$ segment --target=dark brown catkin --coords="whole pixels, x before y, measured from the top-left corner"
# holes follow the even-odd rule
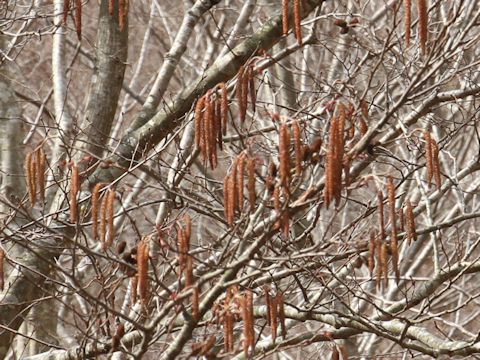
[[[82,18],[82,7],[81,0],[75,0],[75,25],[77,36],[80,41],[81,38]]]
[[[63,24],[66,24],[68,15],[68,11],[70,10],[70,0],[64,0],[63,3],[63,16],[62,20]],[[110,0],[112,1],[114,0]]]
[[[381,191],[379,190],[377,195],[378,197],[378,208],[379,224],[380,236],[380,240],[382,243],[385,239],[385,228],[384,223],[383,204],[383,195]]]
[[[299,178],[302,170],[302,157],[303,159],[302,149],[301,134],[300,127],[297,121],[293,121],[292,124],[294,143],[295,160],[296,176]]]
[[[113,15],[114,11],[114,0],[109,0],[108,3],[108,10],[110,15]]]
[[[139,294],[141,302],[142,310],[146,309],[148,298],[148,269],[149,251],[148,238],[143,238],[138,245],[137,254],[138,278],[138,284]]]
[[[433,176],[434,176],[437,189],[441,189],[441,175],[440,170],[439,151],[437,142],[433,139],[431,139],[432,164],[433,168],[432,170],[433,172]]]
[[[222,135],[225,136],[226,134],[227,125],[228,105],[227,91],[225,83],[222,82],[220,85],[221,93],[221,115],[222,131]]]
[[[375,250],[376,248],[375,235],[374,231],[371,231],[370,236],[370,238],[368,248],[368,266],[370,274],[371,276],[373,273],[374,268],[375,264]]]

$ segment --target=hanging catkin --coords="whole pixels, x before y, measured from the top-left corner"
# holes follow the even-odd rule
[[[280,173],[279,171],[280,177],[280,185],[284,186],[284,188],[288,189],[290,174],[290,149],[289,151],[290,143],[290,135],[286,124],[282,123],[280,126],[279,137],[279,153]]]
[[[252,112],[255,113],[256,109],[256,98],[255,83],[255,79],[254,74],[255,76],[254,64],[250,62],[249,66],[248,75],[249,86],[249,90],[251,102]]]
[[[114,0],[108,0],[108,10],[110,15],[113,15],[114,11]],[[70,0],[66,0],[68,1]]]
[[[223,82],[218,86],[220,86],[221,92],[221,113],[222,133],[224,137],[226,134],[227,122],[228,106],[227,91],[226,86],[224,82]]]
[[[40,148],[37,153],[38,159],[38,163],[37,176],[39,192],[42,202],[44,202],[45,198],[45,173],[46,159],[46,155],[43,150],[43,149]]]
[[[82,18],[82,7],[81,0],[75,0],[75,26],[78,39],[81,40],[81,36]]]
[[[425,147],[426,164],[427,170],[427,179],[428,187],[429,185],[430,187],[433,174],[433,167],[432,146],[432,142],[430,133],[428,129],[424,129]]]
[[[289,0],[282,0],[282,30],[283,34],[287,34],[289,26],[288,25],[288,6]]]
[[[107,222],[107,208],[108,198],[107,194],[103,194],[102,200],[100,208],[100,237],[101,247],[102,251],[105,251],[106,247]]]
[[[201,149],[200,143],[201,145],[202,128],[203,112],[205,101],[205,95],[200,97],[197,101],[195,109],[195,142],[197,149]]]
[[[368,266],[370,274],[372,276],[373,272],[375,264],[375,251],[376,247],[375,238],[375,232],[371,230],[370,234],[370,238],[368,248]]]
[[[145,311],[148,299],[148,267],[149,253],[148,236],[139,242],[137,249],[137,256],[138,278],[138,291],[140,298],[141,302],[142,310]]]
[[[237,187],[236,187],[238,203],[238,208],[241,213],[243,209],[244,189],[244,183],[245,161],[245,157],[246,157],[245,153],[242,153],[238,158],[237,175],[238,179],[237,180]]]
[[[405,46],[409,45],[410,38],[411,18],[411,0],[404,0],[404,15],[405,35]]]
[[[0,246],[0,291],[3,291],[4,289],[4,267],[5,251]]]
[[[77,195],[79,188],[79,170],[78,165],[74,164],[72,168],[71,176],[70,191],[70,220],[71,224],[76,222],[77,212]]]
[[[92,236],[95,240],[98,236],[98,214],[99,196],[99,192],[102,186],[104,186],[104,183],[98,183],[93,187],[92,194],[91,202],[92,204]]]
[[[395,189],[392,176],[388,174],[387,179],[388,198],[389,208],[389,213],[391,230],[390,243],[390,247],[392,255],[392,264],[396,279],[398,285],[400,276],[398,266],[398,255],[397,232],[396,222],[395,199]]]
[[[109,188],[107,195],[106,214],[108,229],[107,246],[111,246],[113,242],[114,234],[114,206],[115,192],[113,188]]]
[[[410,200],[406,200],[406,220],[407,234],[408,244],[410,245],[412,238],[415,242],[417,239],[417,234],[416,234],[414,218],[413,209]]]
[[[433,169],[432,170],[435,181],[438,190],[441,186],[440,161],[439,163],[439,151],[437,142],[432,138],[431,141],[432,164]]]
[[[255,161],[253,157],[249,157],[247,160],[248,185],[248,194],[250,206],[250,212],[251,210],[252,212],[255,207],[256,198],[255,187]]]
[[[300,127],[297,121],[293,121],[292,124],[294,143],[295,160],[296,176],[300,177],[302,169],[302,157],[303,159],[302,149],[301,136]]]
[[[428,22],[428,16],[427,9],[426,0],[417,0],[418,17],[418,21],[419,31],[418,29],[420,39],[420,43],[421,51],[422,55],[425,55],[426,51],[426,44],[428,32],[427,28]]]
[[[32,207],[35,203],[36,195],[36,188],[34,174],[35,168],[36,167],[32,166],[33,162],[33,152],[28,152],[26,155],[24,168],[25,166],[26,179],[26,183],[28,191],[29,196],[29,200]]]
[[[242,123],[245,121],[246,112],[246,108],[247,104],[243,102],[245,98],[243,93],[247,90],[245,89],[244,88],[244,78],[245,66],[242,65],[238,71],[236,87],[237,98],[239,109],[240,118]]]
[[[297,39],[298,44],[300,45],[302,44],[301,23],[301,13],[300,0],[293,0],[293,9],[294,29],[295,35]]]

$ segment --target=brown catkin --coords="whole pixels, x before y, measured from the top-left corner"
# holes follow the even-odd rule
[[[220,85],[221,93],[221,113],[222,133],[224,137],[226,134],[227,124],[228,104],[227,91],[226,86],[224,82],[223,81]]]
[[[302,160],[303,156],[302,151],[302,147],[301,136],[300,127],[297,121],[293,121],[292,124],[294,142],[295,162],[296,174],[299,178],[302,170]]]
[[[132,305],[136,303],[137,297],[138,278],[138,272],[135,276],[131,277],[131,301]]]
[[[384,286],[388,286],[388,255],[387,242],[383,240],[381,243],[381,256],[380,254],[382,272],[383,276],[383,282]]]
[[[188,253],[186,256],[186,264],[184,272],[184,282],[185,288],[188,288],[192,286],[194,282],[193,273],[193,262],[192,258]]]
[[[427,179],[428,187],[429,185],[430,187],[433,174],[433,167],[432,146],[432,141],[430,133],[431,132],[427,129],[424,130],[425,146],[426,165],[427,169]]]
[[[241,313],[243,324],[243,335],[244,333],[243,346],[244,354],[245,358],[248,358],[248,349],[250,341],[249,336],[249,329],[248,331],[249,324],[249,320],[247,304],[246,298],[247,297],[243,296],[238,299],[241,311]]]
[[[285,236],[288,237],[289,233],[289,227],[290,215],[288,209],[285,209],[283,213],[281,219],[282,228]]]
[[[183,220],[185,224],[185,232],[187,243],[187,245],[189,245],[191,236],[191,220],[190,216],[186,215],[183,218]]]
[[[361,111],[361,115],[359,118],[359,128],[360,134],[362,137],[366,134],[368,130],[368,126],[367,122],[369,119],[368,109],[368,105],[366,101],[362,100],[360,104]]]
[[[301,22],[301,13],[300,0],[293,0],[293,8],[294,28],[295,36],[296,36],[298,44],[301,45],[302,43]]]
[[[70,0],[64,0],[63,3],[63,16],[62,20],[63,24],[66,24],[68,15],[68,11],[70,10]],[[112,1],[114,0],[110,0]]]
[[[245,153],[243,153],[238,157],[237,178],[237,190],[238,208],[240,212],[243,210],[244,188],[244,184],[245,162],[245,157],[246,157]]]
[[[405,46],[408,46],[410,41],[410,37],[411,19],[411,0],[404,0],[404,15],[405,35]]]
[[[229,176],[230,175],[226,174],[223,180],[223,197],[224,215],[228,225],[231,226],[229,219],[230,219],[229,214]]]
[[[218,98],[216,102],[215,121],[215,132],[216,141],[220,150],[223,150],[223,142],[222,123],[222,112],[221,108],[222,104],[221,103],[221,98],[219,102]]]
[[[254,65],[252,62],[250,65],[249,63],[248,75],[249,87],[249,91],[251,103],[252,110],[253,114],[256,110],[256,101],[255,80],[255,76],[254,78],[255,72]]]
[[[114,0],[109,0],[108,3],[108,10],[110,15],[113,15],[114,11]]]
[[[238,189],[237,181],[238,183],[238,178],[237,174],[239,157],[236,157],[232,165],[232,167],[230,177],[229,191],[231,216],[234,216],[235,212],[238,208],[238,202],[239,204],[237,188]]]
[[[378,199],[378,210],[379,220],[380,240],[382,243],[385,239],[385,228],[384,223],[383,204],[383,195],[381,191],[378,191],[378,195],[377,193]]]
[[[214,103],[208,94],[207,96],[205,106],[205,112],[203,122],[204,120],[204,132],[203,136],[204,136],[205,147],[204,149],[205,153],[202,159],[204,162],[208,160],[213,169],[212,155],[213,151],[212,135],[213,129]]]
[[[106,241],[107,223],[106,215],[107,211],[106,212],[107,207],[108,197],[105,193],[102,198],[102,200],[100,208],[100,236],[101,248],[103,252],[106,248],[106,244],[105,239]]]
[[[147,305],[148,297],[148,267],[149,253],[148,236],[147,238],[142,239],[138,245],[137,252],[138,279],[138,292],[140,297],[142,309],[145,310]]]
[[[77,36],[80,41],[81,38],[82,16],[82,7],[81,0],[75,0],[75,25]]]
[[[375,264],[375,250],[376,248],[375,235],[374,231],[371,231],[370,235],[370,239],[368,247],[368,266],[370,274],[372,275],[373,273],[374,268]]]
[[[186,237],[185,228],[180,226],[179,226],[177,230],[177,243],[178,261],[180,269],[184,269],[186,267],[187,257]]]
[[[74,164],[72,168],[71,176],[70,193],[70,220],[71,224],[76,222],[77,212],[77,195],[79,188],[79,169],[78,165]]]
[[[106,214],[108,229],[107,246],[111,246],[113,242],[114,234],[114,207],[115,191],[113,188],[109,188],[107,195]]]
[[[289,26],[288,25],[288,6],[289,0],[282,0],[282,30],[283,34],[287,34]]]
[[[195,322],[198,322],[199,320],[199,290],[197,285],[196,285],[192,287],[193,291],[192,310],[193,317]]]
[[[253,292],[249,290],[246,290],[245,295],[246,293],[246,301],[248,316],[248,344],[251,348],[253,352],[254,349],[255,340],[254,325],[254,317],[253,296]]]
[[[204,108],[205,100],[205,96],[201,96],[197,101],[195,109],[195,142],[197,149],[201,148],[200,145],[202,133],[203,110]]]
[[[407,236],[408,244],[409,246],[412,240],[412,238],[415,242],[417,240],[417,236],[415,228],[414,216],[413,212],[413,208],[411,203],[409,199],[406,202],[406,218]]]
[[[248,185],[248,194],[250,206],[250,211],[253,211],[255,207],[256,198],[255,187],[255,161],[253,157],[249,157],[247,160]]]
[[[277,213],[280,211],[280,206],[281,208],[280,201],[280,188],[279,186],[275,186],[273,192],[274,204],[274,208]]]
[[[431,150],[432,156],[433,174],[437,188],[438,189],[440,189],[441,185],[441,177],[440,168],[439,155],[439,151],[437,142],[433,139],[431,139]]]
[[[395,199],[395,188],[393,183],[393,179],[391,175],[388,175],[387,178],[388,200],[389,206],[389,213],[391,230],[390,245],[391,250],[392,254],[392,265],[394,270],[397,283],[398,284],[400,276],[398,266],[398,254],[397,231],[396,222]]]
[[[238,105],[239,109],[240,118],[242,123],[245,121],[246,111],[246,104],[244,104],[244,92],[247,90],[243,88],[244,84],[244,78],[245,66],[242,65],[238,71],[236,87]]]
[[[289,151],[290,143],[290,135],[286,124],[282,123],[280,126],[279,137],[279,152],[280,174],[280,184],[286,188],[288,188],[289,179],[290,175],[290,149]]]
[[[0,291],[3,291],[4,289],[4,267],[5,251],[0,246]]]
[[[332,353],[331,360],[339,360],[340,356],[337,348],[336,345],[334,345],[332,351]]]
[[[29,152],[26,154],[25,163],[26,183],[28,191],[30,203],[32,207],[35,203],[36,194],[36,190],[34,178],[34,166],[32,166],[33,160],[33,152]]]
[[[427,27],[428,23],[428,16],[427,9],[426,0],[417,0],[418,17],[418,21],[420,42],[421,51],[422,55],[425,55],[426,51],[426,44],[428,33]]]
[[[279,290],[278,291],[276,295],[276,303],[278,307],[278,317],[280,321],[281,331],[281,333],[284,340],[286,338],[287,332],[285,322],[285,318],[284,301],[283,292]]]
[[[37,176],[39,192],[42,203],[45,199],[45,175],[46,159],[46,155],[43,150],[44,149],[40,149],[38,153],[39,160],[38,161],[38,167]]]
[[[377,239],[376,238],[375,244],[375,248],[377,264],[376,271],[376,286],[379,288],[382,277],[383,270],[381,250],[381,246],[382,242]]]
[[[400,207],[398,211],[399,224],[399,228],[400,232],[404,232],[405,230],[404,220],[403,207]]]
[[[120,340],[123,336],[125,332],[124,325],[124,323],[120,322],[117,327],[114,335],[112,338],[112,350],[114,350],[118,348],[120,344]]]
[[[271,296],[270,298],[269,296],[270,304],[270,308],[269,306],[270,312],[270,325],[272,337],[274,344],[277,336],[277,324],[278,316],[276,298]]]
[[[123,31],[125,29],[127,16],[128,14],[128,0],[120,0],[118,1],[119,5],[119,23],[120,29]]]
[[[93,187],[92,192],[92,196],[91,200],[92,206],[92,236],[95,240],[98,236],[98,212],[99,196],[99,192],[102,186],[104,186],[104,183],[98,183]]]

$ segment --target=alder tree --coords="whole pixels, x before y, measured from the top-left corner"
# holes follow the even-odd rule
[[[259,0],[134,1],[124,0],[6,0],[0,2],[0,358],[37,360],[175,358],[275,359],[480,358],[480,292],[476,286],[480,278],[479,120],[480,86],[480,5],[477,1]]]

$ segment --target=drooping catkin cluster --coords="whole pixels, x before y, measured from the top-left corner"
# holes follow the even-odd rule
[[[284,186],[284,189],[288,189],[289,184],[290,180],[290,165],[291,161],[290,152],[290,132],[286,124],[282,123],[280,126],[279,135],[279,166],[280,186]]]
[[[389,206],[389,214],[391,231],[390,240],[390,247],[392,255],[392,263],[396,279],[397,285],[400,277],[398,266],[398,254],[397,231],[396,219],[395,200],[395,189],[392,176],[388,174],[387,179],[388,200]]]
[[[4,289],[4,265],[5,253],[4,249],[0,247],[0,291],[3,291]]]
[[[267,323],[269,323],[273,342],[276,340],[277,334],[278,321],[280,321],[281,330],[283,339],[287,336],[286,330],[285,321],[284,300],[282,291],[278,290],[275,296],[269,295],[269,288],[266,286],[264,286],[265,294],[265,299],[267,307]]]
[[[183,217],[184,226],[182,226],[177,222],[177,242],[178,260],[180,271],[184,273],[184,288],[188,288],[192,286],[194,282],[193,273],[193,259],[189,253],[191,232],[191,218],[187,215]]]
[[[404,0],[404,10],[405,40],[405,46],[408,46],[410,41],[410,37],[411,19],[411,0]]]
[[[240,67],[237,75],[236,92],[239,110],[240,117],[242,124],[245,120],[248,106],[248,96],[250,93],[250,99],[252,110],[255,113],[256,105],[255,78],[254,79],[255,72],[253,62],[248,64]]]
[[[195,143],[197,148],[201,150],[202,160],[204,163],[208,160],[212,169],[216,168],[217,164],[217,144],[221,151],[223,148],[223,141],[222,137],[226,134],[226,126],[228,109],[227,94],[225,83],[218,84],[219,93],[210,91],[198,99],[195,108]]]
[[[428,25],[428,14],[427,10],[426,0],[417,0],[418,20],[418,30],[420,39],[420,43],[421,51],[422,55],[425,55],[426,51],[426,44],[428,33],[427,27]]]
[[[150,237],[146,235],[139,243],[137,247],[137,267],[138,271],[137,275],[138,279],[138,294],[140,298],[142,310],[145,311],[148,301],[149,293],[148,295],[149,284],[148,280],[149,254],[150,249],[149,244]]]
[[[223,182],[223,193],[224,213],[227,223],[230,227],[233,226],[233,222],[236,211],[242,212],[243,210],[245,181],[245,166],[247,169],[248,182],[247,184],[248,196],[250,204],[250,211],[254,210],[256,198],[255,189],[255,159],[252,157],[247,157],[245,150],[236,157],[232,165],[231,171],[225,175]]]
[[[341,180],[344,161],[344,153],[345,137],[344,132],[345,126],[346,112],[344,104],[339,103],[337,107],[335,115],[330,119],[330,128],[329,143],[325,168],[326,179],[324,193],[324,199],[327,209],[334,198],[335,204],[338,206],[341,196],[342,184]]]
[[[37,192],[38,192],[43,203],[45,199],[45,176],[46,156],[43,150],[39,145],[35,150],[26,154],[25,163],[26,182],[31,206],[35,205]]]
[[[122,31],[125,29],[126,21],[128,15],[129,5],[129,0],[118,0],[118,20],[120,28]],[[113,15],[115,11],[115,0],[109,0],[108,3],[108,11],[110,15]]]
[[[243,329],[244,337],[243,341],[244,353],[245,357],[248,358],[248,350],[250,346],[253,354],[255,341],[254,334],[254,326],[253,303],[253,292],[247,289],[239,298],[239,302],[243,324]]]
[[[437,188],[441,188],[441,176],[440,171],[439,152],[438,145],[435,139],[432,138],[429,130],[425,128],[424,132],[425,144],[425,152],[427,172],[427,182],[429,187],[434,176]]]
[[[77,164],[73,164],[71,173],[70,192],[70,222],[72,223],[76,223],[77,213],[77,196],[79,189],[80,184],[79,173],[79,168]]]
[[[102,251],[105,251],[106,247],[112,245],[114,237],[114,209],[115,191],[113,187],[111,187],[103,194],[99,210],[100,194],[100,189],[107,184],[104,183],[97,183],[92,190],[92,196],[91,200],[92,204],[92,236],[95,240],[99,236]],[[100,215],[100,231],[98,231],[98,218]]]
[[[292,8],[293,18],[293,23],[294,33],[298,43],[300,45],[302,44],[301,23],[301,7],[300,0],[293,0]],[[283,34],[287,34],[289,29],[288,18],[288,6],[289,0],[282,0],[282,28]],[[305,7],[305,1],[302,1],[303,6]]]

